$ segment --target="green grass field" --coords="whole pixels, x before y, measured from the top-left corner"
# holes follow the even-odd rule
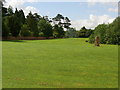
[[[117,88],[118,86],[118,46],[116,45],[101,45],[100,47],[96,47],[92,44],[90,44],[84,41],[87,39],[74,39],[70,38],[72,39],[63,39],[43,40],[33,40],[27,41],[29,40],[19,41],[2,41],[3,47],[3,88]]]

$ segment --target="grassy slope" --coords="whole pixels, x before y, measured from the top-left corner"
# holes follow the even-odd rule
[[[94,45],[85,42],[85,39],[58,39],[54,40],[38,40],[32,41],[12,42],[8,42],[4,41],[3,44],[3,87],[6,88],[14,88],[18,87],[23,88],[39,88],[50,87],[57,88],[61,87],[68,88],[74,87],[87,88],[93,88],[98,87],[96,88],[102,87],[106,88],[107,87],[113,87],[113,88],[117,87],[117,82],[118,74],[117,76],[118,66],[118,46],[114,45],[103,45],[100,47],[94,47]]]

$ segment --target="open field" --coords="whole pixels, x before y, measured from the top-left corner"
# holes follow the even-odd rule
[[[101,45],[101,47],[93,47],[95,46],[84,41],[87,39],[76,39],[70,38],[72,39],[63,39],[43,40],[33,40],[27,41],[29,40],[17,41],[3,41],[3,71],[3,88],[117,88],[118,86],[118,46],[116,45]]]

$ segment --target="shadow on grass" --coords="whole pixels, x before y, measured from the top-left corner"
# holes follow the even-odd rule
[[[25,42],[27,41],[21,40],[3,40],[3,42]]]

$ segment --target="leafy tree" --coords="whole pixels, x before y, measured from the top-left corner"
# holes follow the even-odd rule
[[[53,36],[57,38],[61,38],[64,37],[65,32],[63,28],[61,26],[55,25],[53,29]]]
[[[10,32],[6,22],[6,19],[8,18],[4,17],[2,21],[2,37],[8,37]]]
[[[64,21],[64,17],[60,14],[56,14],[58,15],[52,19],[54,23],[54,24],[58,24],[58,25],[63,27],[63,25],[62,21]]]
[[[56,14],[58,15],[52,19],[55,26],[57,23],[57,25],[67,29],[69,29],[70,24],[71,26],[70,19],[68,17],[64,17],[64,16],[60,14]]]
[[[21,24],[19,22],[19,16],[18,18],[15,11],[15,14],[14,14],[10,16],[6,16],[6,21],[5,19],[6,26],[9,30],[12,36],[16,37],[20,35],[19,34],[21,28]]]
[[[19,36],[20,31],[21,27],[21,24],[19,20],[20,20],[19,17],[19,13],[17,9],[17,7],[15,13],[15,14],[11,16],[9,16],[9,27],[13,37],[14,35],[15,37]]]
[[[34,16],[37,22],[39,22],[39,21],[42,17],[36,13],[34,13]]]
[[[13,10],[12,6],[9,6],[7,10],[9,16],[13,15],[14,13],[13,14]]]
[[[2,6],[2,17],[7,16],[7,8],[3,7],[3,4],[1,2]]]
[[[21,25],[25,23],[25,16],[23,10],[21,10],[23,9],[19,10],[19,21],[21,24]]]
[[[119,24],[120,20],[120,17],[118,17],[112,22],[114,23],[108,24],[103,24],[99,25],[95,28],[94,33],[90,36],[89,41],[91,43],[95,42],[94,41],[95,36],[99,36],[100,38],[100,42],[106,44],[120,44],[120,22]]]
[[[50,22],[48,16],[43,16],[43,19],[47,21],[48,22]]]
[[[62,22],[60,21],[64,19],[64,18],[61,14],[57,14],[57,16],[52,19],[55,21]]]
[[[64,24],[63,22],[64,28],[68,29],[71,24],[69,18],[67,17],[64,18]]]
[[[65,36],[68,38],[74,38],[78,37],[77,31],[73,28],[69,28],[66,32]]]
[[[85,26],[81,28],[79,32],[78,30],[78,36],[83,38],[87,38],[92,34],[93,30],[89,29],[85,29],[87,28]]]
[[[109,26],[105,24],[101,24],[99,25],[95,28],[94,33],[91,37],[92,40],[93,38],[93,40],[90,41],[94,41],[94,39],[97,35],[98,36],[100,37],[100,43],[105,43],[105,36],[106,30],[108,27]]]
[[[35,17],[33,16],[35,15],[32,15],[31,11],[27,16],[26,22],[28,26],[29,27],[31,32],[33,32],[33,36],[34,36],[38,37],[39,35],[39,33],[37,25],[37,21]]]
[[[109,24],[109,26],[107,30],[106,31],[106,38],[105,39],[107,44],[120,44],[120,17],[118,17],[112,22],[114,23]]]
[[[14,15],[14,16],[11,17],[12,21],[11,23],[14,25],[9,27],[12,27],[14,29],[11,29],[11,31],[12,35],[16,37],[19,36],[20,31],[21,27],[21,23],[20,25],[18,17]]]
[[[48,37],[52,36],[53,33],[51,24],[44,19],[41,19],[38,24],[38,26],[39,32],[43,32],[43,33],[46,38],[50,38]]]
[[[29,29],[29,27],[25,24],[23,24],[21,28],[21,30],[20,35],[25,37],[32,36],[32,34]]]

